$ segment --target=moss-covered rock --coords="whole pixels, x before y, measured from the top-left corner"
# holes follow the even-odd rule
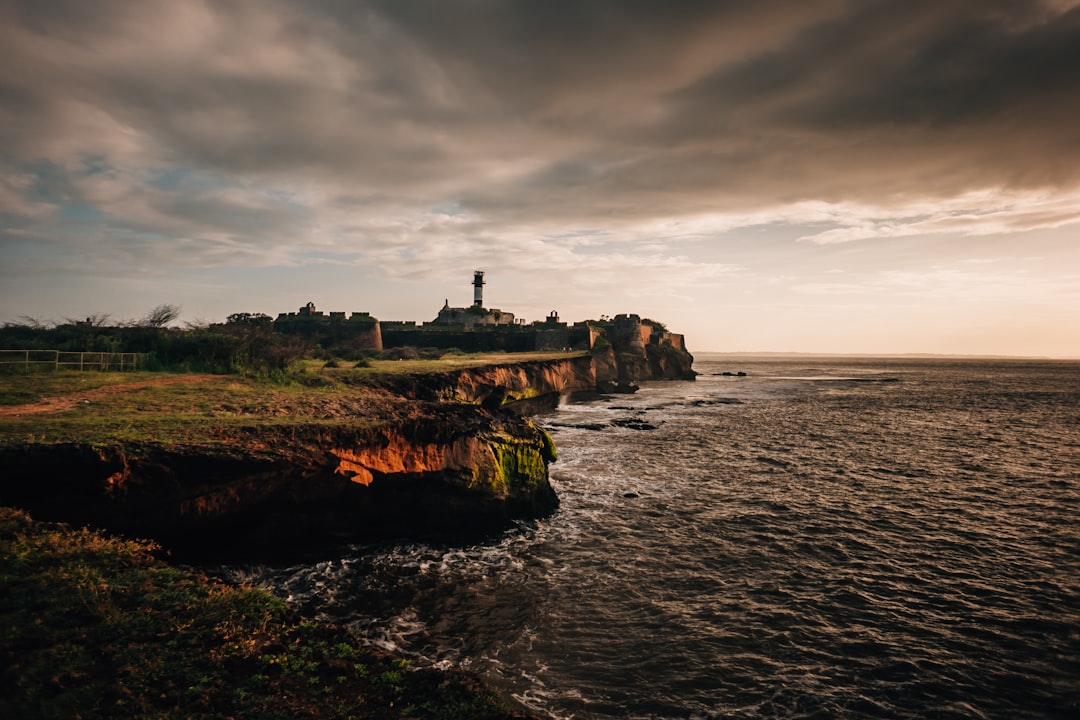
[[[492,448],[495,457],[497,474],[496,479],[498,491],[507,495],[524,492],[531,492],[547,481],[547,462],[545,458],[543,446],[517,441],[493,443]]]

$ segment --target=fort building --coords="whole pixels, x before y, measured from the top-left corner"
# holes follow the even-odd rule
[[[309,302],[294,313],[280,313],[273,323],[274,331],[282,334],[295,335],[333,342],[345,342],[358,349],[383,350],[380,322],[367,312],[354,312],[350,313],[333,311],[326,313],[318,310],[313,302]]]
[[[474,300],[472,306],[466,308],[460,307],[451,307],[447,298],[437,316],[430,324],[441,326],[459,326],[469,330],[481,326],[505,326],[523,323],[515,320],[514,314],[497,309],[484,309],[483,301],[484,271],[478,270],[474,272],[473,286],[474,290],[473,296]]]
[[[328,347],[345,346],[355,350],[377,350],[404,346],[457,349],[469,352],[495,351],[514,352],[553,350],[593,350],[601,336],[613,345],[643,355],[647,346],[666,346],[685,351],[684,336],[668,332],[662,324],[629,313],[567,325],[554,309],[542,320],[528,323],[509,312],[483,306],[484,271],[476,270],[473,276],[473,305],[466,307],[451,307],[448,297],[433,321],[420,323],[413,321],[379,321],[367,312],[321,312],[311,301],[293,313],[280,313],[274,323],[275,332],[307,337]]]

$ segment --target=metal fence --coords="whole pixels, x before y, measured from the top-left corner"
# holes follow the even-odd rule
[[[0,350],[0,371],[23,370],[27,372],[34,370],[56,371],[62,369],[77,370],[124,371],[137,369],[146,365],[148,354],[143,353],[39,350]]]

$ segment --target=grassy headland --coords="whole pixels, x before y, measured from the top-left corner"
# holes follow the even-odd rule
[[[494,718],[519,716],[470,675],[411,670],[406,662],[371,651],[345,630],[301,622],[281,600],[262,590],[231,586],[161,560],[162,554],[154,544],[38,522],[19,510],[0,508],[0,683],[0,717],[51,718],[216,718],[239,717],[294,718]],[[370,360],[366,366],[325,368],[314,362],[271,376],[72,372],[0,375],[0,446],[81,443],[101,447],[140,443],[193,448],[236,444],[267,428],[292,425],[368,426],[411,412],[415,403],[384,389],[377,380],[388,375],[431,373],[509,362],[568,356],[549,354],[524,356],[460,355],[433,360]]]
[[[382,389],[379,380],[405,375],[421,375],[507,363],[567,358],[575,353],[518,353],[510,354],[456,354],[434,359],[371,360],[356,366],[352,363],[335,363],[338,367],[325,367],[324,361],[302,361],[289,371],[267,375],[200,375],[180,373],[72,371],[0,374],[0,444],[67,442],[97,443],[149,441],[166,445],[174,443],[200,445],[232,442],[236,431],[261,426],[296,424],[370,425],[386,415],[391,407],[403,408],[409,401]],[[17,406],[58,401],[65,398],[74,400],[66,406],[45,413]]]

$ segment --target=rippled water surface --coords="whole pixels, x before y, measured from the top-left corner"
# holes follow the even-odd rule
[[[243,572],[289,596],[308,614],[353,624],[377,644],[411,655],[415,663],[470,668],[543,715],[584,718],[635,717],[795,718],[834,717],[1080,718],[1080,364],[1063,362],[882,360],[737,360],[705,356],[697,361],[698,381],[647,384],[637,395],[567,406],[538,419],[554,436],[561,456],[550,472],[563,504],[557,515],[471,547],[408,545],[357,548],[331,561],[289,568],[247,568]]]

